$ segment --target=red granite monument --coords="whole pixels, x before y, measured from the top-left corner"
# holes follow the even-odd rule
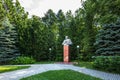
[[[68,45],[64,45],[64,61],[65,63],[69,62],[69,46]]]
[[[64,63],[69,63],[70,59],[69,61],[69,45],[73,44],[72,43],[72,42],[69,38],[68,40],[68,36],[66,36],[65,39],[62,44],[63,44],[63,48],[64,52],[63,50],[64,54],[63,52],[64,57],[63,55],[64,58],[63,59]]]

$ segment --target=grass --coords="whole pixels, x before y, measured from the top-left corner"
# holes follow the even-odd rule
[[[78,66],[87,68],[94,69],[93,64],[93,62],[84,62],[82,61],[77,64],[74,65]]]
[[[78,66],[87,68],[96,70],[105,72],[117,74],[120,74],[120,73],[119,73],[112,71],[112,72],[102,69],[100,69],[93,67],[93,62],[84,62],[82,61],[77,64],[74,65],[77,66]]]
[[[56,62],[54,61],[43,61],[39,62],[35,62],[35,64],[52,64]]]
[[[55,71],[50,71],[42,73],[35,75],[25,78],[21,79],[22,80],[102,80],[98,78],[97,78],[87,75],[74,71],[70,70],[53,70]]]
[[[31,66],[0,66],[0,73],[12,71],[17,70],[28,68]]]

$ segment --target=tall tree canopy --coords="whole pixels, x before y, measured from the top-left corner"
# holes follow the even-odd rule
[[[67,13],[65,13],[61,10],[58,11],[58,13],[54,13],[53,10],[49,9],[45,14],[45,16],[41,18],[35,15],[30,18],[28,18],[28,13],[24,11],[24,8],[20,5],[19,0],[1,0],[0,3],[0,37],[1,41],[0,43],[0,47],[2,47],[5,45],[10,46],[12,41],[13,41],[12,36],[15,36],[16,33],[17,35],[18,36],[14,37],[15,43],[18,41],[17,45],[12,44],[13,45],[19,48],[21,55],[34,57],[37,61],[44,60],[51,60],[62,61],[63,59],[63,47],[62,43],[65,37],[65,36],[69,36],[73,43],[73,44],[70,48],[70,58],[71,60],[75,60],[77,58],[82,58],[82,60],[90,60],[92,55],[95,55],[96,48],[95,47],[94,43],[99,30],[102,30],[104,34],[104,30],[108,32],[108,30],[112,31],[112,29],[107,27],[103,27],[103,24],[116,22],[117,19],[120,18],[120,9],[119,4],[120,6],[120,0],[93,0],[84,0],[86,1],[81,0],[82,2],[82,7],[76,10],[75,14],[73,15],[71,11],[67,11]],[[2,44],[2,42],[4,43],[6,39],[7,37],[8,44]],[[2,51],[1,55],[6,55],[6,53]],[[76,45],[77,47],[78,44],[81,48],[77,49]],[[112,34],[111,32],[111,35],[115,35],[114,30]],[[100,32],[99,35],[104,36]],[[99,52],[99,51],[97,47],[97,51],[96,53]],[[99,47],[101,44],[99,41]],[[79,51],[80,55],[77,54]],[[108,36],[107,32],[105,34]],[[3,50],[2,48],[0,50],[4,51]],[[3,22],[5,22],[4,26]],[[119,31],[115,31],[118,32],[119,34]],[[11,35],[10,37],[7,36]],[[112,25],[112,26],[116,27],[113,25]],[[15,34],[13,34],[14,31]],[[98,39],[102,37],[97,38]]]

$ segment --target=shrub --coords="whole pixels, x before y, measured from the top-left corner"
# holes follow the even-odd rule
[[[80,61],[94,61],[94,57],[93,54],[87,54],[89,55],[85,54],[81,53],[83,54],[79,54],[77,59]]]
[[[97,58],[96,56],[95,62],[94,60],[93,67],[94,67],[98,69],[99,69],[111,72],[115,72],[120,73],[120,56],[98,56]]]
[[[31,64],[35,63],[35,61],[32,57],[28,57],[21,56],[19,57],[18,57],[14,60],[10,62],[13,64]]]

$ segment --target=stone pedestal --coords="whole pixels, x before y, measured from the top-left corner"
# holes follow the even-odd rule
[[[68,63],[69,61],[69,45],[64,45],[64,63]]]

